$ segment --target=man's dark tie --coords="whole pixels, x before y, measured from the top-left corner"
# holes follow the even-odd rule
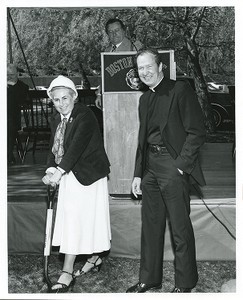
[[[111,52],[115,52],[117,48],[116,45],[112,45],[112,47]]]
[[[52,153],[53,153],[55,157],[55,161],[58,165],[60,163],[64,154],[64,146],[63,148],[64,142],[64,136],[67,122],[67,118],[63,118],[63,120],[59,123],[55,134],[54,141],[52,149]]]

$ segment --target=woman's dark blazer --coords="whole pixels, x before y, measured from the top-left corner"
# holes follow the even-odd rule
[[[84,185],[89,185],[98,180],[106,176],[110,173],[110,165],[104,147],[97,120],[92,111],[84,105],[80,103],[76,103],[73,109],[66,128],[64,140],[64,155],[61,162],[58,166],[67,172],[72,171],[79,182]],[[47,167],[56,167],[55,158],[51,150],[53,144],[55,132],[58,125],[61,120],[60,114],[56,113],[50,120],[51,133],[50,146],[47,163]]]
[[[191,181],[199,183],[201,185],[205,185],[205,180],[198,159],[199,149],[204,143],[206,134],[201,107],[200,106],[196,95],[194,91],[187,82],[181,81],[176,81],[165,78],[164,77],[160,84],[154,89],[161,100],[160,105],[161,121],[160,126],[161,138],[167,149],[173,158],[175,166],[190,175]],[[151,89],[142,95],[140,99],[139,110],[140,126],[135,168],[134,176],[142,178],[146,162],[147,140],[147,115],[149,103],[149,98],[152,92]]]

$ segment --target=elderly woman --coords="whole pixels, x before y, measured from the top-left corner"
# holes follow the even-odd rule
[[[70,79],[60,75],[52,81],[47,91],[48,96],[52,99],[54,105],[57,113],[52,119],[50,123],[51,129],[50,152],[49,153],[46,174],[43,178],[43,183],[54,186],[59,184],[59,188],[57,208],[52,244],[54,246],[60,246],[60,252],[65,254],[63,269],[61,274],[57,282],[52,288],[51,292],[56,293],[67,292],[74,281],[75,276],[84,274],[97,267],[99,271],[103,260],[99,257],[99,253],[109,250],[111,237],[107,182],[107,176],[110,171],[110,165],[104,149],[103,142],[96,118],[89,108],[80,103],[76,103],[78,94],[74,84]],[[73,269],[76,256],[80,254],[86,254],[90,256],[83,268],[74,275]]]

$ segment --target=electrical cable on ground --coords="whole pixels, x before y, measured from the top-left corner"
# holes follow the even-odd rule
[[[218,218],[208,206],[202,197],[201,198],[201,199],[207,209],[213,216],[226,230],[233,239],[236,240],[236,238],[231,232],[227,226]]]

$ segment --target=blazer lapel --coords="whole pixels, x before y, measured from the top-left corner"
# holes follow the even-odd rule
[[[139,140],[142,147],[144,147],[147,136],[147,125],[148,119],[149,101],[152,94],[152,91],[148,91],[145,99],[145,96],[142,102],[141,101],[140,116],[140,132]]]
[[[173,86],[174,88],[174,82],[165,78],[164,78],[161,83],[158,87],[158,93],[161,101],[160,106],[161,104],[161,114],[162,112],[161,118],[160,129],[161,133],[162,133],[167,122],[171,105],[172,103],[174,91]]]
[[[116,50],[116,52],[127,51],[132,51],[131,47],[131,43],[129,39],[125,37],[124,38],[121,44]]]
[[[70,134],[72,128],[75,121],[76,114],[76,110],[75,105],[71,114],[67,123],[65,134],[64,141],[65,144]]]
[[[66,143],[66,139],[67,140],[73,126],[74,121],[75,119],[71,117],[70,117],[67,123],[66,130],[65,132],[64,143]]]

